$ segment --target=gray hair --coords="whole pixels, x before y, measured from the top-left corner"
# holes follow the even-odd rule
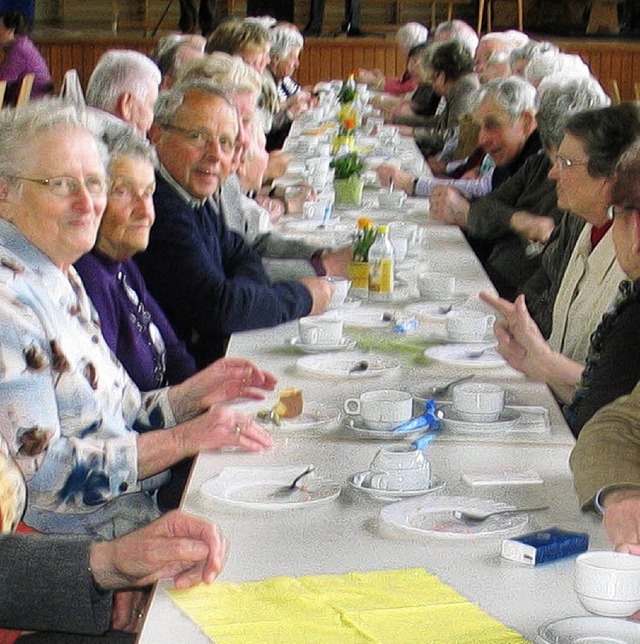
[[[594,78],[572,79],[566,80],[561,77],[555,76],[543,81],[540,86],[538,94],[538,107],[537,120],[539,134],[543,145],[547,150],[559,147],[565,132],[566,123],[573,114],[585,110],[610,106],[610,100],[600,85]]]
[[[159,85],[161,81],[161,74],[156,64],[148,57],[136,51],[130,50],[108,50],[99,60],[88,82],[86,94],[87,104],[113,113],[118,100],[123,93],[130,92],[140,100],[145,100],[152,84]]]
[[[536,90],[531,84],[516,76],[512,76],[507,78],[498,78],[489,81],[481,88],[477,98],[477,105],[490,98],[494,99],[502,111],[508,115],[513,122],[526,111],[530,111],[535,114],[536,110]]]
[[[427,41],[429,34],[428,28],[418,22],[410,22],[401,26],[396,33],[396,40],[398,47],[402,48],[408,51],[414,47]]]
[[[457,19],[440,23],[436,28],[433,35],[438,41],[450,40],[452,39],[457,40],[467,47],[472,57],[474,56],[479,42],[479,38],[473,28],[465,22]],[[447,34],[446,38],[443,36]]]
[[[555,72],[558,58],[560,53],[557,47],[550,47],[543,50],[536,51],[532,57],[524,72],[524,77],[535,86],[545,77],[551,75]]]
[[[82,107],[64,102],[57,98],[53,98],[31,102],[19,108],[2,110],[0,118],[0,177],[13,184],[15,180],[11,178],[21,170],[17,163],[21,152],[27,142],[40,135],[60,130],[83,129],[94,137],[99,154],[106,173],[108,157],[106,148],[97,137],[88,123],[86,112]]]
[[[199,78],[178,83],[169,90],[161,94],[158,99],[155,106],[154,122],[160,125],[169,125],[184,102],[186,95],[191,92],[200,92],[221,98],[224,101],[236,112],[234,105],[228,95],[220,86],[208,79]]]
[[[158,44],[155,56],[155,60],[162,76],[172,75],[177,67],[180,63],[180,53],[185,49],[191,49],[203,53],[206,43],[206,38],[197,35],[173,34],[160,40]]]
[[[285,26],[279,26],[271,30],[271,36],[272,42],[270,52],[270,57],[282,60],[288,57],[293,49],[297,47],[302,48],[304,44],[304,40],[302,35],[296,28]]]
[[[543,54],[548,51],[559,51],[556,45],[547,41],[536,42],[536,41],[531,40],[523,46],[513,50],[510,55],[510,62],[512,67],[514,67],[521,61],[525,61],[529,62],[539,55]]]
[[[228,94],[233,94],[237,92],[248,92],[259,95],[262,89],[262,78],[258,72],[247,64],[238,56],[232,56],[223,52],[215,52],[200,59],[193,60],[188,63],[179,71],[177,81],[184,82],[200,78],[208,78]]]
[[[145,161],[155,168],[158,168],[158,160],[156,151],[152,144],[133,127],[123,122],[121,125],[114,125],[106,129],[102,137],[110,156],[109,165],[110,170],[115,159],[122,157],[131,157]]]

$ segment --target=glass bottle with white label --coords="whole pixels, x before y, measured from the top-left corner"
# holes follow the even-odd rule
[[[369,299],[372,301],[389,301],[392,296],[394,288],[394,272],[395,256],[394,249],[389,237],[389,229],[388,225],[382,225],[378,227],[377,236],[369,251]]]

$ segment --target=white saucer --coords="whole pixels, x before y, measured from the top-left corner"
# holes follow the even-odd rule
[[[354,349],[356,345],[356,341],[350,338],[343,336],[338,344],[333,345],[311,344],[305,344],[299,336],[296,336],[287,340],[287,343],[295,347],[304,353],[313,354],[350,350]]]
[[[539,628],[535,643],[540,644],[570,644],[579,642],[581,644],[640,644],[640,623],[628,620],[593,616],[581,616],[561,619],[547,623]]]
[[[516,427],[521,415],[517,410],[505,407],[498,420],[489,422],[466,421],[459,417],[452,405],[442,405],[440,408],[443,414],[442,421],[444,428],[459,433],[488,433],[513,431]]]
[[[411,441],[428,431],[429,427],[425,426],[414,431],[408,432],[394,433],[393,429],[389,430],[379,430],[367,428],[361,416],[357,415],[347,415],[344,419],[344,427],[360,438],[375,440],[403,441],[407,440]]]
[[[255,418],[258,422],[269,428],[274,428],[274,433],[285,432],[303,432],[307,430],[322,431],[333,428],[339,423],[341,416],[341,412],[334,408],[329,408],[325,405],[305,402],[305,408],[302,414],[294,418],[288,418],[280,419],[278,425],[274,425],[271,421]]]
[[[376,499],[380,500],[391,501],[399,499],[408,498],[429,494],[444,488],[445,482],[441,478],[433,476],[428,487],[419,489],[409,490],[384,490],[363,485],[363,482],[370,473],[368,470],[363,472],[359,472],[349,477],[348,482],[352,487]]]
[[[323,317],[330,317],[336,319],[342,319],[345,326],[355,328],[387,328],[391,325],[391,321],[383,319],[383,311],[368,308],[364,309],[353,308],[355,309],[335,309]]]
[[[384,507],[380,513],[380,520],[382,524],[404,532],[438,538],[502,537],[520,534],[529,521],[529,516],[525,513],[495,515],[477,524],[469,524],[456,519],[453,513],[456,510],[479,513],[487,513],[498,510],[515,509],[514,506],[486,499],[460,496],[446,496],[434,495],[405,500]]]
[[[456,344],[436,345],[426,349],[424,355],[439,362],[453,366],[477,368],[498,368],[506,366],[506,361],[496,352],[495,348],[490,348],[481,356],[477,358],[469,357],[469,354],[483,349],[487,347],[486,343],[474,344],[465,344],[460,343]]]
[[[335,378],[354,378],[352,379],[378,377],[392,373],[398,370],[400,366],[400,361],[391,358],[359,353],[339,353],[322,355],[312,355],[299,358],[296,362],[298,370],[307,374]],[[353,367],[365,362],[367,363],[367,369],[360,371],[349,372]]]

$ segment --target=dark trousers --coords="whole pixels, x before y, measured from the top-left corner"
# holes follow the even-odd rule
[[[198,10],[195,0],[180,0],[180,7],[179,28],[184,33],[196,33],[199,25],[202,34],[205,36],[209,35],[223,16],[216,16],[216,0],[200,0]]]
[[[247,0],[247,16],[262,16],[269,15],[279,21],[290,22],[294,22],[294,7],[293,0]]]
[[[304,31],[310,35],[319,35],[322,29],[324,14],[326,0],[311,0],[309,21]],[[345,19],[342,26],[342,30],[355,29],[360,29],[361,15],[361,0],[345,0]]]

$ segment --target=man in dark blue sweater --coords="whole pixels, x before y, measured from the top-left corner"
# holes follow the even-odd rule
[[[238,234],[229,230],[219,210],[218,199],[220,187],[232,170],[236,159],[238,121],[235,109],[226,96],[209,81],[195,81],[171,90],[159,99],[150,136],[156,147],[161,164],[154,199],[157,220],[152,228],[148,248],[137,260],[149,289],[166,312],[177,333],[187,344],[199,367],[205,366],[224,354],[225,342],[232,332],[272,326],[306,315],[324,313],[331,297],[332,286],[322,278],[310,277],[295,281],[271,283],[264,271],[261,258]]]

